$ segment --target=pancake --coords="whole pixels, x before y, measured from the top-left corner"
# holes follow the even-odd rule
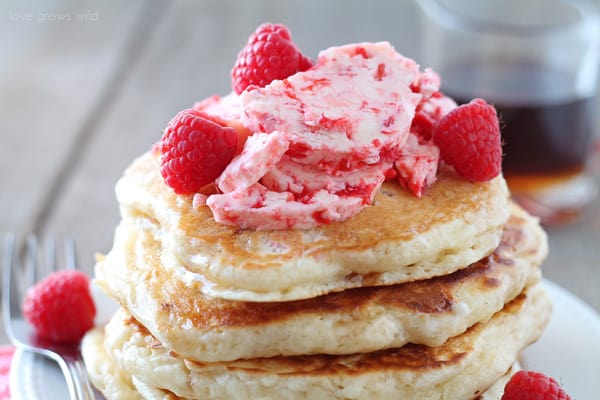
[[[504,388],[512,376],[522,368],[517,360],[510,368],[502,377],[498,380],[485,392],[479,397],[475,400],[500,400],[504,392]]]
[[[476,400],[500,400],[504,391],[504,387],[512,375],[520,369],[518,363],[515,363],[506,373],[487,390],[479,396]],[[171,400],[182,399],[176,396],[171,392],[151,387],[145,384],[138,379],[133,378],[134,385],[145,398],[149,400]]]
[[[167,390],[181,397],[193,399],[304,399],[308,398],[333,399],[471,399],[480,395],[509,370],[521,349],[537,339],[548,321],[551,310],[550,300],[541,287],[536,285],[517,297],[487,322],[477,324],[437,348],[411,344],[398,348],[369,353],[342,356],[322,355],[262,358],[220,363],[202,363],[186,360],[163,346],[142,326],[122,309],[117,312],[105,330],[105,347],[108,354],[118,367],[150,387]]]
[[[488,255],[499,243],[503,225],[509,216],[508,191],[504,179],[500,176],[488,182],[472,183],[458,176],[449,168],[440,168],[437,181],[420,199],[393,182],[385,182],[371,205],[347,221],[305,230],[255,231],[220,224],[215,221],[209,208],[203,205],[194,206],[193,197],[176,195],[164,183],[160,174],[158,155],[148,152],[133,162],[115,187],[123,219],[129,225],[140,229],[152,223],[161,237],[164,250],[161,263],[189,285],[197,287],[209,296],[242,301],[285,301],[309,298],[354,287],[399,283],[449,274]]]
[[[93,382],[103,393],[107,400],[174,400],[183,399],[166,390],[150,386],[120,370],[114,363],[105,351],[103,343],[104,339],[103,329],[97,328],[88,333],[82,342],[82,352],[88,366],[90,378]],[[476,400],[499,400],[506,384],[512,375],[521,368],[516,361],[507,372],[487,390],[479,396]]]
[[[507,224],[499,247],[489,256],[465,268],[446,276],[382,287],[355,288],[310,299],[276,303],[231,301],[211,298],[184,283],[160,265],[161,240],[149,223],[144,228],[122,225],[117,229],[115,245],[111,254],[96,266],[96,282],[112,296],[164,344],[186,358],[211,362],[279,355],[324,354],[348,354],[401,346],[408,342],[437,346],[476,323],[488,319],[525,288],[537,282],[541,274],[538,267],[548,252],[545,234],[535,219],[513,204],[512,215]]]
[[[81,351],[90,380],[99,391],[109,400],[142,400],[143,398],[137,391],[133,385],[130,375],[119,369],[108,356],[104,348],[104,332],[102,328],[94,328],[86,333],[81,344]]]

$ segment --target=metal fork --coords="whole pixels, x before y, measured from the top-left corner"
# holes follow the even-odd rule
[[[14,345],[21,348],[50,358],[57,362],[65,377],[70,395],[72,400],[92,400],[96,398],[95,393],[87,374],[81,355],[79,344],[60,344],[52,343],[37,336],[33,329],[23,317],[21,306],[27,290],[43,277],[57,270],[57,255],[55,241],[51,240],[46,241],[45,251],[42,250],[36,237],[32,235],[27,238],[24,246],[16,247],[15,235],[7,235],[5,242],[3,283],[2,288],[2,308],[4,323],[7,335]],[[65,240],[64,247],[64,269],[76,269],[74,242],[70,240]],[[22,250],[25,257],[20,257]],[[22,263],[17,260],[23,258]],[[40,262],[42,257],[44,261]]]

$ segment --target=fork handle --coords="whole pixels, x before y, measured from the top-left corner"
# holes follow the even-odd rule
[[[60,367],[66,379],[71,399],[74,400],[95,400],[96,398],[94,389],[90,381],[83,361],[81,357],[78,354],[77,356],[67,357],[63,357],[59,362]]]

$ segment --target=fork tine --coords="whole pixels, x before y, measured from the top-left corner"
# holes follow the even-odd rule
[[[13,269],[15,261],[15,234],[6,234],[4,243],[3,278],[3,288],[2,292],[3,300],[3,316],[6,322],[8,321],[11,311],[15,307],[21,307],[15,296],[11,296],[11,292],[18,291],[17,282]]]
[[[15,241],[15,235],[13,234],[7,233],[4,238],[3,266],[4,270],[3,277],[3,283],[8,285],[7,274],[12,266],[13,262],[14,251]]]
[[[12,264],[12,260],[13,250],[15,239],[15,235],[11,233],[6,233],[4,237],[4,243],[3,262],[3,266],[11,265]]]
[[[65,239],[64,246],[64,260],[66,269],[76,269],[77,267],[76,252],[75,247],[74,240],[69,238],[70,239]]]
[[[51,274],[56,271],[57,267],[57,263],[56,256],[57,258],[56,249],[56,241],[52,238],[46,238],[45,243],[44,253],[45,261],[43,267],[44,272],[42,276],[46,276]]]
[[[25,277],[24,287],[21,292],[24,296],[26,292],[27,288],[33,286],[37,281],[39,276],[38,249],[39,245],[37,237],[33,234],[29,234],[26,239],[26,247],[25,252],[26,262],[24,263],[25,269],[19,272]]]

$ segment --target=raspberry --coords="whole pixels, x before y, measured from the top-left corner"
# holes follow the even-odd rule
[[[204,186],[214,181],[222,172],[235,155],[237,148],[238,137],[235,129],[228,127],[223,127],[206,115],[194,109],[188,109],[180,112],[170,121],[160,143],[161,153],[161,173],[167,185],[171,187],[177,194],[191,194],[197,192]]]
[[[458,174],[472,182],[478,182],[492,179],[500,173],[502,153],[499,123],[497,115],[493,106],[489,105],[482,99],[474,99],[469,103],[454,108],[439,121],[435,128],[433,136],[434,143],[439,147],[441,156],[444,161],[454,167]]]
[[[559,385],[554,379],[542,373],[533,371],[519,371],[513,375],[504,388],[504,393],[501,400],[571,400],[571,398]]]
[[[267,24],[261,24],[250,37],[246,45],[238,55],[236,62],[231,73],[232,77],[232,88],[238,94],[242,93],[249,85],[256,85],[262,87],[277,79],[284,79],[298,72],[309,69],[313,64],[311,60],[303,55],[292,41],[290,32],[287,27],[281,24]]]
[[[28,290],[23,306],[23,313],[27,321],[33,326],[40,337],[56,342],[78,342],[88,330],[93,327],[96,308],[89,287],[89,278],[83,272],[74,270],[63,270],[50,275]]]

